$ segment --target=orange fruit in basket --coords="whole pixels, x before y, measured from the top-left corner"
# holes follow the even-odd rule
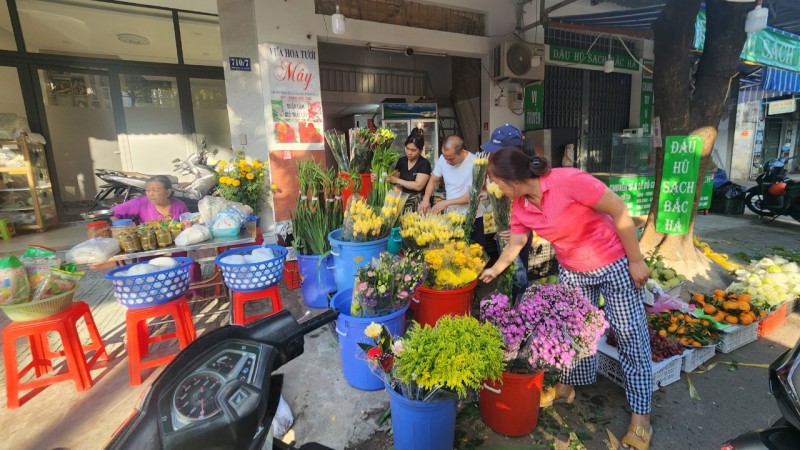
[[[751,303],[752,298],[749,294],[745,293],[743,293],[739,295],[738,300],[741,302]]]
[[[671,322],[669,323],[675,324],[677,321],[677,317],[673,316],[671,316],[669,320]]]
[[[759,318],[764,318],[766,316],[766,312],[765,310],[761,310],[760,312],[759,310]]]
[[[691,299],[697,302],[705,302],[705,297],[704,295],[699,293],[695,293]]]
[[[692,344],[695,347],[701,347],[702,345],[701,343],[697,341],[693,341]]]
[[[727,301],[723,302],[723,309],[730,311],[733,310],[738,310],[738,303],[733,301]]]
[[[726,314],[724,311],[718,311],[712,318],[718,322],[720,322],[724,321]]]
[[[716,289],[714,292],[714,296],[717,297],[724,298],[726,295],[725,291],[724,291],[720,289]]]
[[[706,304],[703,308],[703,312],[710,315],[716,313],[717,309],[713,305],[709,304]]]
[[[739,319],[739,323],[743,325],[749,325],[753,323],[754,319],[748,314],[742,314]]]
[[[659,330],[658,334],[663,337],[666,337],[667,335],[667,331],[662,329],[663,330]]]
[[[701,322],[702,325],[707,327],[708,325],[709,327],[710,323],[708,320],[703,319]]]
[[[737,324],[739,321],[737,317],[729,314],[725,316],[725,321],[728,323],[733,324]]]
[[[677,334],[685,334],[686,330],[686,327],[684,326],[682,326],[677,329]]]
[[[674,333],[677,329],[678,328],[676,324],[672,324],[674,325],[670,325],[667,330],[670,333]]]
[[[729,299],[734,300],[738,299],[738,294],[734,292],[729,292],[731,293],[727,293],[726,297]]]
[[[737,304],[738,305],[738,309],[745,312],[750,311],[751,307],[749,303],[745,302],[740,300]]]

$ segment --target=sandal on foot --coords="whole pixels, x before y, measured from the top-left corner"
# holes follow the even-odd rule
[[[541,392],[540,401],[540,408],[545,408],[557,403],[570,404],[574,402],[576,394],[574,390],[572,392],[570,396],[564,397],[559,396],[556,391],[554,387],[550,387]]]
[[[647,430],[640,426],[631,424],[628,428],[628,433],[622,439],[620,449],[649,450],[651,440],[653,432],[652,426]]]

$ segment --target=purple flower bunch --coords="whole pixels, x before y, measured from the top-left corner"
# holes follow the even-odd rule
[[[518,365],[523,359],[527,368],[534,370],[561,369],[570,368],[576,360],[596,353],[598,342],[608,325],[603,312],[589,302],[577,289],[562,285],[534,285],[527,290],[516,307],[511,306],[507,296],[499,294],[493,295],[481,302],[481,318],[498,326],[505,337],[507,349],[507,364]]]

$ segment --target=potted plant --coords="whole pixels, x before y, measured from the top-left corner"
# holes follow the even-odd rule
[[[469,390],[479,388],[484,380],[498,380],[503,370],[502,336],[498,328],[488,323],[482,324],[472,317],[448,317],[441,318],[434,327],[413,325],[404,338],[395,340],[389,331],[377,324],[366,329],[365,334],[373,340],[374,344],[365,344],[361,347],[366,351],[367,358],[384,381],[390,398],[394,443],[396,449],[453,449],[455,436],[456,400],[465,398]]]
[[[442,246],[424,250],[424,257],[429,269],[426,281],[419,289],[412,306],[415,313],[415,320],[422,325],[434,325],[439,318],[447,314],[456,315],[470,315],[471,304],[478,275],[488,261],[483,248],[478,244],[469,245],[463,241],[452,241]]]
[[[248,161],[243,151],[239,149],[230,162],[218,161],[219,169],[219,194],[227,200],[237,202],[251,207],[255,215],[259,214],[264,204],[265,197],[269,191],[268,176],[265,163],[257,160]]]
[[[405,312],[414,293],[425,277],[425,264],[411,254],[403,259],[383,251],[378,258],[357,269],[355,280],[355,289],[347,289],[336,293],[332,300],[332,306],[340,311],[336,328],[340,336],[339,343],[343,371],[346,381],[353,387],[363,390],[377,390],[383,388],[383,382],[372,375],[371,369],[359,347],[363,344],[365,328],[375,322],[395,334],[401,334],[405,329]]]
[[[506,294],[494,294],[480,302],[481,321],[493,324],[502,331],[504,342],[505,368],[501,383],[487,382],[478,397],[482,419],[494,430],[502,434],[518,436],[530,433],[537,425],[540,399],[544,371],[570,368],[577,359],[596,354],[598,341],[608,326],[603,312],[593,305],[574,288],[563,285],[533,285],[525,292],[517,305],[513,306]]]

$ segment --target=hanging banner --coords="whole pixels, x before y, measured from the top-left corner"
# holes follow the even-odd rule
[[[796,35],[773,28],[769,27],[754,33],[748,33],[740,58],[745,61],[786,69],[792,71],[797,71],[800,66],[800,38]],[[706,9],[701,9],[697,16],[695,26],[694,49],[702,50],[704,45],[706,26]]]
[[[643,136],[651,136],[652,131],[653,105],[654,94],[653,96],[654,84],[652,74],[643,70],[642,75],[641,100],[640,105],[640,126],[643,130]],[[646,67],[652,67],[652,61],[645,60],[644,65]]]
[[[603,70],[605,62],[608,58],[608,52],[596,51],[592,51],[588,52],[584,49],[548,45],[549,49],[546,53],[545,62],[557,65],[561,65],[592,70]],[[638,60],[625,55],[616,54],[611,56],[614,61],[614,72],[629,73],[637,73],[641,70]]]
[[[543,114],[544,112],[544,91],[543,82],[535,82],[524,87],[524,131],[538,130],[544,128]]]
[[[273,126],[270,132],[270,150],[325,150],[322,133],[323,121],[319,75],[318,50],[314,47],[278,44],[265,44],[261,46],[262,60],[266,59],[269,76],[270,92]]]
[[[664,151],[664,159],[661,184],[659,188],[659,198],[656,225],[656,229],[659,233],[682,235],[687,234],[692,212],[696,188],[696,182],[702,146],[702,138],[698,136],[667,136]]]

